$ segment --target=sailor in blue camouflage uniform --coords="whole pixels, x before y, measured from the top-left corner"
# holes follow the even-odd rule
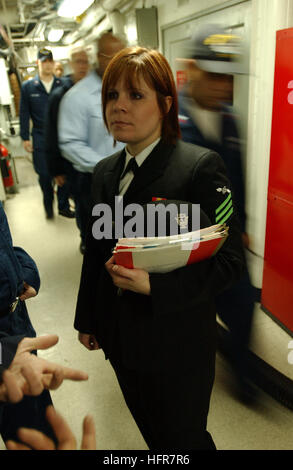
[[[245,196],[245,187],[242,167],[241,144],[235,116],[230,105],[233,99],[233,74],[243,72],[242,66],[238,60],[240,52],[239,45],[239,38],[226,32],[224,28],[216,25],[204,25],[193,36],[187,47],[187,70],[188,82],[179,94],[179,120],[183,140],[195,144],[214,150],[223,158],[232,187],[233,199],[240,222],[244,246],[248,249],[249,241],[246,231]],[[241,399],[251,400],[253,392],[247,380],[248,375],[246,354],[249,341],[254,308],[255,290],[251,284],[247,268],[245,274],[240,281],[217,298],[217,311],[220,318],[230,330],[231,354],[233,358],[238,388]],[[226,194],[227,208],[231,197],[230,190],[224,187],[218,190]]]
[[[37,267],[32,258],[21,248],[13,246],[12,240],[6,216],[1,201],[0,203],[0,325],[1,339],[9,343],[7,347],[11,349],[11,359],[19,341],[24,337],[35,337],[36,334],[29,317],[26,306],[25,301],[20,299],[28,298],[37,295],[40,285],[40,279]],[[52,403],[49,392],[45,389],[40,396],[25,396],[22,401],[16,404],[8,403],[0,403],[0,433],[4,441],[9,439],[18,440],[16,434],[18,427],[25,427],[34,428],[43,432],[47,435],[55,439],[54,435],[46,419],[45,414],[46,407]]]
[[[47,163],[44,152],[44,121],[48,99],[53,90],[62,85],[62,79],[56,78],[53,74],[54,63],[52,52],[44,48],[39,50],[38,55],[38,66],[39,72],[33,79],[25,81],[22,85],[21,91],[20,114],[20,132],[25,150],[33,153],[33,162],[34,168],[39,177],[39,182],[43,195],[43,199],[46,215],[49,219],[53,218],[53,203],[54,195],[53,180],[47,168]],[[74,217],[74,212],[70,210],[69,203],[69,194],[68,185],[58,186],[57,194],[59,214],[70,218]],[[30,118],[33,123],[32,133],[33,145],[30,140]]]

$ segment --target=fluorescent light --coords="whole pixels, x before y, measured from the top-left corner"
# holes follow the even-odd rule
[[[78,16],[79,16],[87,9],[91,6],[94,1],[95,0],[63,0],[57,12],[59,16],[71,18]]]
[[[48,33],[48,41],[51,42],[59,42],[62,37],[64,33],[64,31],[62,28],[58,28],[54,29],[53,27]]]

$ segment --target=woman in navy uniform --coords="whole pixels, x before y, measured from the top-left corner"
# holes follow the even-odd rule
[[[127,144],[125,149],[99,162],[94,170],[92,190],[94,204],[107,203],[115,215],[115,195],[124,194],[124,207],[130,203],[147,204],[155,198],[196,202],[214,224],[217,213],[229,226],[229,236],[218,254],[213,258],[166,273],[148,273],[141,269],[128,269],[114,264],[111,254],[116,241],[107,239],[96,240],[89,229],[76,311],[75,324],[81,343],[90,350],[102,348],[114,369],[127,404],[146,442],[150,449],[216,449],[213,439],[206,429],[210,398],[214,377],[216,342],[216,321],[215,296],[240,277],[244,262],[239,225],[227,196],[221,189],[230,186],[222,160],[215,152],[180,141],[177,95],[171,70],[165,58],[157,51],[135,47],[125,49],[114,57],[106,70],[102,89],[104,120],[114,139]],[[125,168],[130,160],[134,168],[129,172]]]
[[[52,177],[49,172],[45,155],[44,124],[48,99],[51,92],[62,84],[62,79],[56,78],[53,74],[54,63],[51,50],[46,49],[41,49],[38,53],[38,62],[39,74],[32,79],[24,82],[21,89],[20,116],[20,132],[24,147],[27,152],[33,152],[33,162],[34,168],[39,177],[39,182],[43,195],[43,200],[47,218],[53,218],[53,204],[54,194]],[[74,213],[70,211],[68,198],[69,194],[68,185],[58,186],[57,194],[59,214],[69,217],[74,217]],[[30,118],[33,123],[32,133],[33,145],[30,140]]]

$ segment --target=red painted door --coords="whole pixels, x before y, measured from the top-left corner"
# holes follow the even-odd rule
[[[266,230],[265,255],[262,292],[262,306],[283,325],[289,330],[293,332],[293,61],[292,57],[293,45],[293,28],[277,32],[274,93],[269,177],[268,194],[267,223]]]

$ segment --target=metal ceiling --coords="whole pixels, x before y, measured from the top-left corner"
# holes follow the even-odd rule
[[[64,29],[65,34],[78,26],[74,19],[60,18],[57,14],[58,1],[54,0],[0,0],[0,24],[4,27],[9,38],[13,45],[14,51],[27,44],[42,42],[46,40],[40,32],[45,30],[48,25],[59,25]]]
[[[74,19],[70,18],[62,18],[57,15],[57,9],[61,0],[0,0],[0,52],[6,49],[16,51],[28,45],[47,45],[49,44],[44,33],[50,26],[61,27],[65,33],[61,43],[57,45],[68,44],[72,41],[66,41],[66,36],[71,37],[74,32],[74,42],[83,37],[95,26],[101,22],[105,18],[107,14],[116,11],[122,12],[127,10],[129,6],[133,6],[135,2],[128,0],[96,0],[93,4],[82,17]]]

